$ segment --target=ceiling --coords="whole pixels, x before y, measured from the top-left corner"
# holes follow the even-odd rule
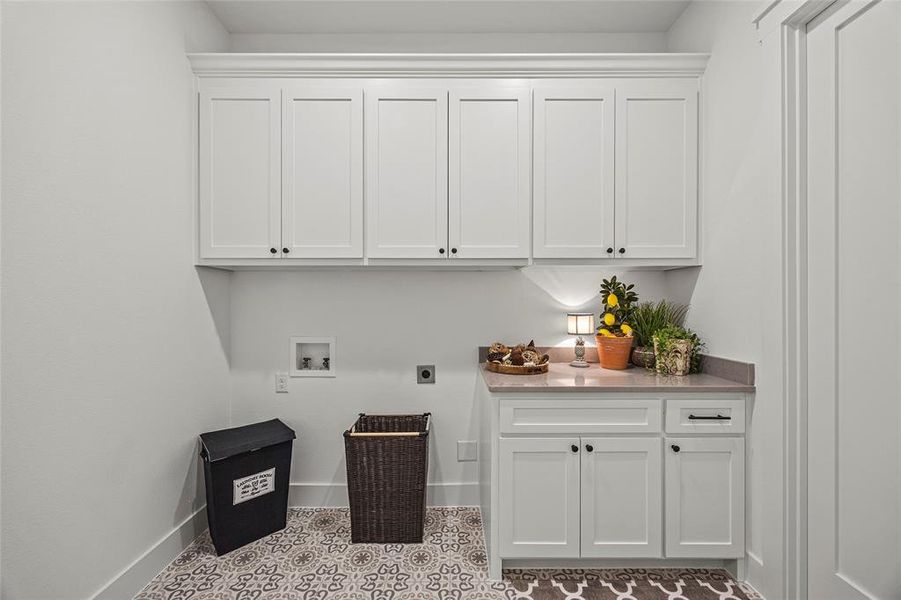
[[[602,33],[666,32],[691,0],[206,0],[210,7],[230,33],[280,33],[284,34],[323,33]]]

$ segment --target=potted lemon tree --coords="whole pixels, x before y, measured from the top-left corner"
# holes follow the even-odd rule
[[[619,370],[628,368],[633,341],[633,330],[630,324],[634,303],[638,302],[638,294],[634,290],[634,284],[624,284],[614,276],[607,280],[603,280],[600,292],[602,298],[603,306],[596,338],[599,363],[602,368]]]

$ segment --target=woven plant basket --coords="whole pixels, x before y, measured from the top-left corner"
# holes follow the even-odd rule
[[[425,519],[429,445],[430,413],[418,415],[367,415],[361,413],[354,425],[344,433],[352,543],[422,543]]]

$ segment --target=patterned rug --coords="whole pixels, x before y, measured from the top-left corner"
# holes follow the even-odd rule
[[[437,507],[428,509],[424,543],[413,545],[391,544],[351,544],[348,509],[334,508],[290,508],[286,529],[218,558],[207,533],[201,536],[136,596],[137,600],[485,600],[537,599],[542,600],[755,600],[760,597],[734,582],[726,571],[714,569],[514,570],[504,571],[505,581],[489,581],[480,518],[477,507]]]
[[[576,569],[554,570],[504,570],[504,579],[514,589],[510,597],[538,600],[746,600],[762,600],[753,590],[733,580],[727,571],[719,569],[686,568],[682,569],[608,569],[590,570]]]

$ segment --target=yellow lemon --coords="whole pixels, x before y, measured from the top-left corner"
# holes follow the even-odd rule
[[[609,326],[610,326],[614,325],[615,321],[615,316],[611,313],[606,313],[603,318],[604,323]]]
[[[613,293],[609,293],[607,299],[607,304],[612,307],[614,307],[618,305],[618,297]]]
[[[622,332],[628,336],[632,334],[632,329],[628,324],[624,323],[621,326],[621,328]]]
[[[608,330],[605,328],[600,328],[598,331],[599,334],[605,337],[612,337],[612,333]]]

